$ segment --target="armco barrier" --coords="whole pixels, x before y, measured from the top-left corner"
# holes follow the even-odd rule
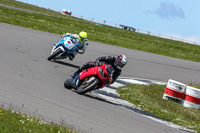
[[[186,107],[192,107],[190,108],[200,109],[200,89],[195,88],[190,86],[186,86],[186,85],[177,81],[169,79],[168,82],[166,89],[163,95],[163,99],[169,99],[174,101],[178,101],[181,104]]]
[[[186,89],[186,85],[182,83],[178,82],[174,80],[169,79],[167,85],[166,89],[163,96],[163,99],[170,99],[178,102],[181,103],[184,96],[184,93]]]
[[[187,85],[186,90],[184,97],[182,101],[182,105],[186,107],[190,107],[198,109],[200,109],[200,89],[199,89],[192,87],[188,86]]]

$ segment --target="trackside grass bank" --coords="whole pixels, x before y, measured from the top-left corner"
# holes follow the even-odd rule
[[[127,85],[117,90],[117,91],[123,99],[124,99],[146,111],[159,117],[163,119],[174,123],[175,124],[180,125],[189,129],[194,130],[200,132],[200,110],[195,109],[191,108],[187,108],[178,103],[169,100],[165,100],[162,98],[165,90],[166,89],[166,85],[159,85],[155,84],[145,85],[133,84],[131,85]]]
[[[0,108],[0,132],[3,133],[76,133],[76,132],[73,128],[68,125],[63,124],[59,125],[52,123],[48,123],[44,121],[37,119],[39,118],[30,117],[21,113],[10,110],[6,110],[2,108]]]
[[[23,3],[13,0],[0,0],[0,4],[3,4],[15,7],[26,9],[33,11],[39,12],[44,14],[38,14],[26,12],[4,7],[0,7],[0,22],[16,25],[33,29],[54,33],[58,34],[62,34],[68,32],[74,33],[78,33],[83,30],[87,32],[89,40],[104,43],[118,46],[133,49],[154,53],[174,57],[189,60],[200,62],[200,46],[195,45],[171,40],[148,35],[141,34],[117,28],[95,23],[81,19],[76,18],[68,15],[62,15],[61,13],[31,5]]]

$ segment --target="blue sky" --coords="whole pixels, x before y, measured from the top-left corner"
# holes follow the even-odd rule
[[[181,38],[186,40],[200,43],[200,14],[199,16],[200,10],[200,0],[151,0],[153,1],[147,0],[88,0],[17,0],[19,1],[36,5],[43,7],[52,9],[58,11],[62,11],[62,9],[68,9],[72,11],[72,15],[78,15],[86,17],[93,18],[99,20],[104,20],[110,23],[115,23],[119,25],[120,24],[143,30],[148,31],[155,33]]]

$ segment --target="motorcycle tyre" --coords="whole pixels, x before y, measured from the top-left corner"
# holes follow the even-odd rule
[[[99,86],[100,82],[101,81],[97,78],[95,78],[95,80],[90,84],[88,85],[90,86],[87,86],[83,89],[79,89],[83,86],[81,85],[76,91],[77,93],[82,95],[83,94],[84,94],[90,91]]]
[[[66,79],[66,81],[64,83],[64,87],[67,89],[71,89],[72,88],[71,85],[68,84],[68,79]]]
[[[62,50],[60,49],[58,50],[48,57],[47,59],[50,61],[55,57],[61,53],[62,53]]]

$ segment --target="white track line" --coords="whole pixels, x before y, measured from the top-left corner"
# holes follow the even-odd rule
[[[125,77],[121,77],[114,83],[107,87],[104,87],[98,90],[96,90],[92,91],[92,94],[96,95],[96,96],[114,104],[116,104],[123,107],[130,109],[133,111],[138,112],[143,116],[159,122],[169,126],[172,127],[176,128],[182,131],[193,133],[197,133],[197,132],[175,124],[161,119],[159,119],[150,115],[146,114],[144,114],[140,107],[136,107],[134,104],[130,103],[127,101],[122,99],[118,93],[117,94],[116,89],[123,86],[127,84],[163,84],[163,85],[167,84],[166,82],[151,80],[147,79],[133,78]]]

